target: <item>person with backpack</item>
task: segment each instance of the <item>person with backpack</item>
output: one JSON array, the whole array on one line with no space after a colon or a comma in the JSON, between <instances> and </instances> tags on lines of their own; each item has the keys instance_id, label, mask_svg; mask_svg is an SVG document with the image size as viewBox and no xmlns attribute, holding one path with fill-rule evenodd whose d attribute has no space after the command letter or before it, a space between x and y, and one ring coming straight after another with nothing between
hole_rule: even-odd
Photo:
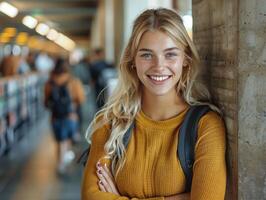
<instances>
[{"instance_id":1,"label":"person with backpack","mask_svg":"<svg viewBox=\"0 0 266 200\"><path fill-rule=\"evenodd\" d=\"M107 80L105 80L105 76L104 76L107 70L114 69L113 65L106 62L104 58L104 50L101 48L97 48L95 49L94 49L91 56L91 60L90 67L89 67L91 75L92 81L94 88L96 104L97 110L101 109L105 102L105 98L104 91L106 89L107 85Z\"/></svg>"},{"instance_id":2,"label":"person with backpack","mask_svg":"<svg viewBox=\"0 0 266 200\"><path fill-rule=\"evenodd\" d=\"M73 160L75 155L71 149L72 141L71 141L75 134L77 134L78 128L78 118L76 108L84 102L85 98L82 84L79 80L71 76L69 72L69 64L63 59L59 58L56 62L55 66L51 73L50 79L48 80L45 86L45 104L47 108L51 111L51 121L55 139L57 144L57 149L58 165L57 169L59 173L64 173L68 164Z\"/></svg>"},{"instance_id":3,"label":"person with backpack","mask_svg":"<svg viewBox=\"0 0 266 200\"><path fill-rule=\"evenodd\" d=\"M198 53L183 24L182 19L175 11L163 8L149 9L140 14L135 20L131 36L122 56L119 67L119 80L114 92L105 105L97 114L88 129L87 136L90 146L83 176L81 200L189 200L223 200L225 196L226 180L226 165L225 156L226 142L225 127L219 109L211 101L209 92L204 85L199 83L197 75L200 70L200 66Z\"/></svg>"}]
</instances>

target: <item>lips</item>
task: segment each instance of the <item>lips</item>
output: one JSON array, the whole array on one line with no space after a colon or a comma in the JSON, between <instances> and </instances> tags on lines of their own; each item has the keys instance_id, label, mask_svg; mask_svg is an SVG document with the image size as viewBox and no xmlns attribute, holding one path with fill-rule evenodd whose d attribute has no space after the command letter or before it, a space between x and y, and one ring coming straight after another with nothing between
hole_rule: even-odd
<instances>
[{"instance_id":1,"label":"lips","mask_svg":"<svg viewBox=\"0 0 266 200\"><path fill-rule=\"evenodd\" d=\"M172 75L147 75L148 77L153 83L158 84L163 83L172 77Z\"/></svg>"}]
</instances>

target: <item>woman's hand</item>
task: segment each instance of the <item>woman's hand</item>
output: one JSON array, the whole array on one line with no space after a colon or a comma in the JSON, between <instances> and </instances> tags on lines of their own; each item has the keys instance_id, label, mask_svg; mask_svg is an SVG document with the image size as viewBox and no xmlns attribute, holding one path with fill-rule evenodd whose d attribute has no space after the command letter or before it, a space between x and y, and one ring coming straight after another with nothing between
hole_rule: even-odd
<instances>
[{"instance_id":1,"label":"woman's hand","mask_svg":"<svg viewBox=\"0 0 266 200\"><path fill-rule=\"evenodd\" d=\"M96 172L99 179L98 184L99 187L101 191L106 192L112 193L118 195L120 195L116 187L115 180L114 182L114 177L112 175L110 171L106 165L105 163L104 167L99 161L96 166L97 171Z\"/></svg>"}]
</instances>

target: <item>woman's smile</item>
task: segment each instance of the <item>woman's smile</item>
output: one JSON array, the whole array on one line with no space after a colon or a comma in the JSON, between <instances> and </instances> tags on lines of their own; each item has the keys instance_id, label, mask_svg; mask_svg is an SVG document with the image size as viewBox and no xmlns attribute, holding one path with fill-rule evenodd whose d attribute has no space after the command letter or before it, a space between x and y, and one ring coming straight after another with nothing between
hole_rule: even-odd
<instances>
[{"instance_id":1,"label":"woman's smile","mask_svg":"<svg viewBox=\"0 0 266 200\"><path fill-rule=\"evenodd\" d=\"M153 84L157 85L161 85L168 81L172 76L173 75L147 75L147 76L151 81Z\"/></svg>"}]
</instances>

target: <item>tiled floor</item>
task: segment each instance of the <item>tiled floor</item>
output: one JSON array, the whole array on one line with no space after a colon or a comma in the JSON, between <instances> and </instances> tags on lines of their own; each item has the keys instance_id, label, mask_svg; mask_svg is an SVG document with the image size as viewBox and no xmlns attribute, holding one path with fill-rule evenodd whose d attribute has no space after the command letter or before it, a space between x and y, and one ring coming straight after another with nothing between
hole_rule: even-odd
<instances>
[{"instance_id":1,"label":"tiled floor","mask_svg":"<svg viewBox=\"0 0 266 200\"><path fill-rule=\"evenodd\" d=\"M30 130L28 135L19 142L17 147L13 149L8 156L0 159L0 199L3 200L80 200L80 185L82 174L82 166L75 163L73 163L70 167L67 175L63 176L59 176L55 171L56 165L55 148L55 144L51 134L50 127L48 123L48 119L46 119L31 130ZM83 147L85 147L85 142L74 149L79 154Z\"/></svg>"}]
</instances>

